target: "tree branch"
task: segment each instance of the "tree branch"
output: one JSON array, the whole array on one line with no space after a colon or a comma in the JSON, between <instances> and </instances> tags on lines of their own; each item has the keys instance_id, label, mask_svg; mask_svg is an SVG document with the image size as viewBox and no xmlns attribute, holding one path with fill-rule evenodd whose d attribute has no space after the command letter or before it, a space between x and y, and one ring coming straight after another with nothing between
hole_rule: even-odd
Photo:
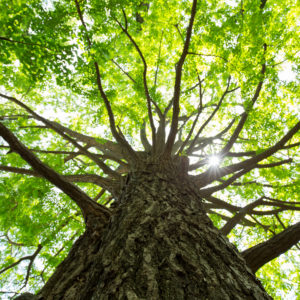
<instances>
[{"instance_id":1,"label":"tree branch","mask_svg":"<svg viewBox=\"0 0 300 300\"><path fill-rule=\"evenodd\" d=\"M13 40L6 37L4 37L0 36L0 40L7 41L7 42L20 44L32 46L37 46L42 48L47 49L47 50L52 52L54 50L49 49L51 48L46 47L42 44L32 43L28 43L26 42Z\"/></svg>"},{"instance_id":2,"label":"tree branch","mask_svg":"<svg viewBox=\"0 0 300 300\"><path fill-rule=\"evenodd\" d=\"M213 172L209 169L205 172L201 174L194 177L196 184L200 187L205 186L213 181L222 177L240 170L250 170L256 167L257 163L265 159L283 148L286 142L292 138L296 134L300 128L300 120L294 127L289 130L287 134L283 137L273 146L261 153L256 155L251 158L235 164L224 167L218 169L218 172ZM246 172L241 171L245 174ZM234 180L238 178L237 176Z\"/></svg>"},{"instance_id":3,"label":"tree branch","mask_svg":"<svg viewBox=\"0 0 300 300\"><path fill-rule=\"evenodd\" d=\"M187 153L191 153L196 141L202 132L212 119L219 109L225 97L229 92L229 88L231 77L229 77L227 83L226 89L222 95L217 105L211 114L208 118L202 125L198 131L194 139L189 147L187 151Z\"/></svg>"},{"instance_id":4,"label":"tree branch","mask_svg":"<svg viewBox=\"0 0 300 300\"><path fill-rule=\"evenodd\" d=\"M282 165L288 163L292 162L294 160L291 158L284 160L281 161L268 164L256 164L255 168L270 168Z\"/></svg>"},{"instance_id":5,"label":"tree branch","mask_svg":"<svg viewBox=\"0 0 300 300\"><path fill-rule=\"evenodd\" d=\"M180 111L180 107L179 105L181 85L182 70L188 51L191 38L193 26L197 8L197 0L193 0L193 2L190 19L187 31L183 50L180 58L176 66L176 72L174 89L173 100L173 111L170 132L167 141L163 156L168 157L172 154L172 148L176 137L178 124L178 119Z\"/></svg>"},{"instance_id":6,"label":"tree branch","mask_svg":"<svg viewBox=\"0 0 300 300\"><path fill-rule=\"evenodd\" d=\"M8 235L8 232L5 234L4 235L7 240L9 244L19 247L21 247L25 246L25 244L12 241Z\"/></svg>"},{"instance_id":7,"label":"tree branch","mask_svg":"<svg viewBox=\"0 0 300 300\"><path fill-rule=\"evenodd\" d=\"M147 64L143 54L142 53L139 47L133 38L129 33L127 27L127 18L124 10L123 9L123 13L125 21L125 28L116 18L115 20L119 26L129 39L134 46L140 57L142 61L144 69L143 70L143 82L147 104L148 113L152 134L152 143L154 151L155 153L156 145L156 129L154 123L152 112L151 103L153 103L156 109L156 110L160 117L162 116L161 110L160 109L156 103L150 96L147 80Z\"/></svg>"},{"instance_id":8,"label":"tree branch","mask_svg":"<svg viewBox=\"0 0 300 300\"><path fill-rule=\"evenodd\" d=\"M158 56L156 69L155 74L154 83L154 87L156 87L157 83L157 79L159 68L160 59L161 53L161 48L163 37L164 31L162 31L161 37L160 41L159 50Z\"/></svg>"},{"instance_id":9,"label":"tree branch","mask_svg":"<svg viewBox=\"0 0 300 300\"><path fill-rule=\"evenodd\" d=\"M267 263L290 249L290 248L298 243L300 239L300 222L298 222L266 241L246 250L241 253L245 260L248 266L254 273L260 268Z\"/></svg>"},{"instance_id":10,"label":"tree branch","mask_svg":"<svg viewBox=\"0 0 300 300\"><path fill-rule=\"evenodd\" d=\"M199 90L199 102L198 111L196 117L193 122L192 126L188 134L188 135L178 151L178 154L182 152L189 141L193 133L195 127L198 121L199 117L202 112L203 108L203 97L202 86L202 82L200 79L199 75L198 74ZM197 134L194 140L193 142L192 140L191 146L197 137L198 137Z\"/></svg>"},{"instance_id":11,"label":"tree branch","mask_svg":"<svg viewBox=\"0 0 300 300\"><path fill-rule=\"evenodd\" d=\"M104 178L98 175L94 174L78 174L76 175L61 175L62 178L68 182L75 182L92 183L97 185L108 190L113 193L115 188L118 184L110 179ZM10 172L13 173L32 176L40 178L45 178L41 174L33 170L22 168L13 167L0 165L0 171Z\"/></svg>"},{"instance_id":12,"label":"tree branch","mask_svg":"<svg viewBox=\"0 0 300 300\"><path fill-rule=\"evenodd\" d=\"M76 186L71 183L66 181L62 176L42 162L14 136L12 132L5 127L1 122L0 125L0 134L4 139L10 145L11 149L20 155L26 162L30 164L33 169L44 177L70 197L80 208L82 212L86 222L87 222L88 215L97 215L107 222L111 214L109 209L95 202L86 194Z\"/></svg>"},{"instance_id":13,"label":"tree branch","mask_svg":"<svg viewBox=\"0 0 300 300\"><path fill-rule=\"evenodd\" d=\"M115 123L114 114L113 114L111 106L106 94L102 86L101 77L98 63L94 61L94 65L96 70L97 83L98 89L102 98L103 99L108 113L111 131L113 136L120 145L121 146L123 146L125 150L127 150L128 154L132 161L136 160L136 155L134 151L129 144L124 138L123 135L118 133Z\"/></svg>"},{"instance_id":14,"label":"tree branch","mask_svg":"<svg viewBox=\"0 0 300 300\"><path fill-rule=\"evenodd\" d=\"M219 58L225 61L226 62L228 62L228 60L221 56L217 55L210 54L198 53L192 52L188 52L189 55L203 56L210 57L214 57Z\"/></svg>"},{"instance_id":15,"label":"tree branch","mask_svg":"<svg viewBox=\"0 0 300 300\"><path fill-rule=\"evenodd\" d=\"M245 124L248 117L248 112L247 110L251 108L249 106L246 111L242 114L242 117L239 122L236 128L225 147L221 150L220 155L221 156L223 156L227 154L234 144L243 128ZM256 88L256 90L253 97L252 98L250 103L251 107L252 108L257 100L261 91L263 84L264 77L266 70L266 65L265 61L262 65L261 74L262 78L259 82ZM264 54L266 51L266 44L264 44Z\"/></svg>"},{"instance_id":16,"label":"tree branch","mask_svg":"<svg viewBox=\"0 0 300 300\"><path fill-rule=\"evenodd\" d=\"M25 256L21 258L17 261L4 268L1 271L0 269L0 274L1 274L14 267L21 263L22 261L26 260L30 260L30 263L28 267L26 278L26 284L28 280L27 276L27 274L29 278L29 275L30 269L34 260L38 254L41 250L43 246L39 244L36 250L32 255L26 256ZM29 273L28 271L29 269Z\"/></svg>"},{"instance_id":17,"label":"tree branch","mask_svg":"<svg viewBox=\"0 0 300 300\"><path fill-rule=\"evenodd\" d=\"M79 151L77 152L72 151L54 150L45 150L30 148L29 150L35 153L54 154L68 155L64 160L64 162L66 162L78 156L79 155L85 155L85 154ZM116 155L111 154L107 154L101 155L103 154L98 154L94 153L95 155L104 160L108 159L117 162L121 165L126 165L127 167L127 164L119 159ZM0 148L9 149L11 148L9 146L1 145L0 145ZM110 153L103 148L105 147L101 147L102 151L105 153ZM87 149L93 146L91 145L83 147L86 149ZM97 145L95 148L99 148Z\"/></svg>"},{"instance_id":18,"label":"tree branch","mask_svg":"<svg viewBox=\"0 0 300 300\"><path fill-rule=\"evenodd\" d=\"M26 276L25 279L24 284L22 288L23 288L27 285L29 278L31 270L33 264L35 259L41 250L42 250L43 246L40 244L39 244L36 251L35 252L31 257L29 264L27 268Z\"/></svg>"},{"instance_id":19,"label":"tree branch","mask_svg":"<svg viewBox=\"0 0 300 300\"><path fill-rule=\"evenodd\" d=\"M89 47L91 47L91 40L90 40L88 32L87 27L83 18L83 15L81 11L80 6L77 0L75 0L76 9L81 22L83 26L85 31L86 37L88 44Z\"/></svg>"},{"instance_id":20,"label":"tree branch","mask_svg":"<svg viewBox=\"0 0 300 300\"><path fill-rule=\"evenodd\" d=\"M213 140L218 139L220 139L225 133L229 131L229 130L233 125L235 121L235 119L233 119L225 129L224 129L216 135L211 137L202 138L198 138L197 143L196 141L195 145L192 150L194 152L198 151L206 147L207 145L212 144ZM208 163L208 159L210 155L203 155L204 159L201 160L189 166L189 171L195 170L198 168L203 166Z\"/></svg>"},{"instance_id":21,"label":"tree branch","mask_svg":"<svg viewBox=\"0 0 300 300\"><path fill-rule=\"evenodd\" d=\"M275 230L272 230L270 225L266 225L262 223L256 218L251 214L248 215L257 223L255 224L257 224L262 227L265 231L269 231L274 235L275 235L277 234L273 231Z\"/></svg>"},{"instance_id":22,"label":"tree branch","mask_svg":"<svg viewBox=\"0 0 300 300\"><path fill-rule=\"evenodd\" d=\"M150 152L151 150L151 146L149 142L148 141L146 134L146 124L145 119L143 123L143 124L140 130L140 138L144 148L146 152Z\"/></svg>"},{"instance_id":23,"label":"tree branch","mask_svg":"<svg viewBox=\"0 0 300 300\"><path fill-rule=\"evenodd\" d=\"M234 213L241 210L241 207L234 205L231 204L227 202L213 196L208 195L208 196L205 197L205 200L212 203L218 207L219 208L225 209L233 213Z\"/></svg>"},{"instance_id":24,"label":"tree branch","mask_svg":"<svg viewBox=\"0 0 300 300\"><path fill-rule=\"evenodd\" d=\"M114 114L113 114L111 106L106 94L103 88L102 84L100 71L98 63L95 60L94 65L96 72L96 76L97 86L101 96L103 100L108 114L110 125L110 127L112 134L116 140L120 145L124 147L124 148L132 159L133 161L136 159L136 155L134 151L129 144L124 138L124 136L118 133L115 123ZM78 15L82 24L84 28L89 48L92 46L91 41L83 16L80 6L77 0L75 0L76 7Z\"/></svg>"},{"instance_id":25,"label":"tree branch","mask_svg":"<svg viewBox=\"0 0 300 300\"><path fill-rule=\"evenodd\" d=\"M136 83L136 81L131 77L129 73L124 70L114 59L111 59L111 60L124 74L134 83Z\"/></svg>"},{"instance_id":26,"label":"tree branch","mask_svg":"<svg viewBox=\"0 0 300 300\"><path fill-rule=\"evenodd\" d=\"M256 155L256 151L247 151L245 152L229 152L224 156L231 157L237 157L250 156L254 156ZM283 149L281 150L288 149L299 146L300 144L300 142L296 143L295 143L288 145L284 146L280 149Z\"/></svg>"},{"instance_id":27,"label":"tree branch","mask_svg":"<svg viewBox=\"0 0 300 300\"><path fill-rule=\"evenodd\" d=\"M200 191L205 194L202 195L211 194L219 190L223 189L232 184L235 180L239 178L251 170L257 168L269 168L281 165L292 161L292 159L288 159L282 161L270 164L262 164L264 165L255 164L246 168L245 169L240 171L231 177L227 180L223 181L223 183L219 185L209 188L200 190Z\"/></svg>"},{"instance_id":28,"label":"tree branch","mask_svg":"<svg viewBox=\"0 0 300 300\"><path fill-rule=\"evenodd\" d=\"M86 135L83 134L70 129L56 122L52 121L51 122L52 124L61 131L68 134L70 136L75 138L80 141L85 143L91 147L94 147L98 149L104 153L104 154L113 156L117 159L121 159L126 157L126 156L123 151L123 149L120 145L109 140L105 140L104 144L99 143L96 139L90 136Z\"/></svg>"},{"instance_id":29,"label":"tree branch","mask_svg":"<svg viewBox=\"0 0 300 300\"><path fill-rule=\"evenodd\" d=\"M119 178L119 174L115 172L106 165L103 161L99 159L97 155L89 152L83 147L74 140L64 133L60 128L61 127L56 125L59 123L53 122L52 122L43 117L42 117L29 108L29 107L20 101L13 97L8 96L1 94L0 95L0 96L13 102L23 108L28 112L36 119L42 122L72 144L93 161L107 174L113 177L118 178Z\"/></svg>"},{"instance_id":30,"label":"tree branch","mask_svg":"<svg viewBox=\"0 0 300 300\"><path fill-rule=\"evenodd\" d=\"M260 198L252 203L251 203L247 205L243 208L233 217L219 230L225 235L228 235L235 226L243 219L245 215L256 207L262 204L263 197Z\"/></svg>"},{"instance_id":31,"label":"tree branch","mask_svg":"<svg viewBox=\"0 0 300 300\"><path fill-rule=\"evenodd\" d=\"M257 224L245 218L240 220L239 224L244 225L242 226L255 227L256 225ZM219 216L225 221L229 221L230 219L231 218L222 214L209 209L207 211L207 214L214 214Z\"/></svg>"}]
</instances>

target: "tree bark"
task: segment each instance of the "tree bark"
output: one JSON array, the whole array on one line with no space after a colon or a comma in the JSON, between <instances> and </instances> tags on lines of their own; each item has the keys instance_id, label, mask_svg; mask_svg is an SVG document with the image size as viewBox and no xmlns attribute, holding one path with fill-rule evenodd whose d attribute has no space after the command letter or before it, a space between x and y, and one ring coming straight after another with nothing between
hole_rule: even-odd
<instances>
[{"instance_id":1,"label":"tree bark","mask_svg":"<svg viewBox=\"0 0 300 300\"><path fill-rule=\"evenodd\" d=\"M101 225L95 217L94 228L88 227L86 231L75 243L67 258L58 267L53 275L39 293L37 298L46 300L67 299L73 300L104 299L209 299L271 299L264 290L260 283L246 265L244 260L231 243L214 227L204 211L201 200L193 187L184 176L176 176L150 168L149 170L137 171L128 175L127 182L117 203L110 221L107 225Z\"/></svg>"},{"instance_id":2,"label":"tree bark","mask_svg":"<svg viewBox=\"0 0 300 300\"><path fill-rule=\"evenodd\" d=\"M300 239L300 222L299 222L289 227L277 235L266 241L256 245L246 250L241 253L246 261L249 268L254 272L255 272L260 268L267 263L290 249L290 248L298 243Z\"/></svg>"}]
</instances>

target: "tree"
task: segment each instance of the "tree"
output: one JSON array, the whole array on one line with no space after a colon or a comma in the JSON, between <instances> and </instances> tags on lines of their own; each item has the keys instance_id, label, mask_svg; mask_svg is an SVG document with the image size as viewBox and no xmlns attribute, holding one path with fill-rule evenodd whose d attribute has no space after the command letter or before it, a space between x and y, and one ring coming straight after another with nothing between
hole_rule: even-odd
<instances>
[{"instance_id":1,"label":"tree","mask_svg":"<svg viewBox=\"0 0 300 300\"><path fill-rule=\"evenodd\" d=\"M297 119L296 100L299 95L298 75L299 51L297 47L296 22L299 11L293 1L282 3L275 1L154 1L118 0L54 1L20 0L15 2L1 1L1 106L0 110L1 164L1 284L2 294L14 296L27 290L37 292L37 296L23 294L20 298L43 299L270 299L254 273L278 256L292 248L295 252L300 236L300 223L295 220L299 208L299 133L300 123ZM276 287L289 285L277 280L275 287L268 284L267 274L273 271L265 268L261 275L268 292L276 297ZM288 257L292 263L297 264L291 251ZM281 72L289 69L288 77Z\"/></svg>"}]
</instances>

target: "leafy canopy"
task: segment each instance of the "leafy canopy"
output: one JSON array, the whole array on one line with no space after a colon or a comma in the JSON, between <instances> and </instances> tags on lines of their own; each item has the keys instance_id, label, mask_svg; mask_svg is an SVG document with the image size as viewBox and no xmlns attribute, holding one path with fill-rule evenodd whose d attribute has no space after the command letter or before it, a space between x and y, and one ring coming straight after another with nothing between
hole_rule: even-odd
<instances>
[{"instance_id":1,"label":"leafy canopy","mask_svg":"<svg viewBox=\"0 0 300 300\"><path fill-rule=\"evenodd\" d=\"M0 75L1 91L0 122L46 164L63 176L64 180L74 183L91 198L108 207L118 194L116 182L130 170L132 163L132 148L137 153L143 152L152 157L169 156L189 157L189 175L199 187L205 201L207 211L216 226L224 231L240 251L267 240L295 223L299 206L299 136L297 124L297 100L299 96L299 38L297 28L299 9L294 1L259 0L229 1L199 1L195 7L193 25L191 22L195 1L144 1L124 0L86 1L24 0L8 1L0 0ZM75 238L83 232L84 224L79 207L62 191L46 180L15 152L8 153L12 145L3 138L0 143L0 210L1 288L4 292L26 290L38 290L68 252ZM299 264L296 260L296 249L292 248L286 255L271 262L260 270L258 274L270 294L276 299L284 298L297 289L294 282L299 282ZM241 212L242 208L254 202L230 227L228 221ZM209 158L216 155L220 163L214 164Z\"/></svg>"}]
</instances>

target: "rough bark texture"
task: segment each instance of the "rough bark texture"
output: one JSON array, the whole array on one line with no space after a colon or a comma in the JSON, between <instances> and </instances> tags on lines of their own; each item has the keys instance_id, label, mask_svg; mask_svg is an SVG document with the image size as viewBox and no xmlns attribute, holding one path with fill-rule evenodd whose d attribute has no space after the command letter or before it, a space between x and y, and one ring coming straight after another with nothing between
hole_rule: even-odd
<instances>
[{"instance_id":1,"label":"rough bark texture","mask_svg":"<svg viewBox=\"0 0 300 300\"><path fill-rule=\"evenodd\" d=\"M271 299L266 293L260 283L246 266L244 260L224 236L214 227L202 208L201 201L193 188L184 177L159 172L152 166L148 170L138 171L129 175L127 181L110 222L104 227L98 224L95 218L94 228L90 228L78 239L65 261L61 264L45 286L38 295L38 299L52 300L61 299L79 300L96 299L200 299Z\"/></svg>"}]
</instances>

